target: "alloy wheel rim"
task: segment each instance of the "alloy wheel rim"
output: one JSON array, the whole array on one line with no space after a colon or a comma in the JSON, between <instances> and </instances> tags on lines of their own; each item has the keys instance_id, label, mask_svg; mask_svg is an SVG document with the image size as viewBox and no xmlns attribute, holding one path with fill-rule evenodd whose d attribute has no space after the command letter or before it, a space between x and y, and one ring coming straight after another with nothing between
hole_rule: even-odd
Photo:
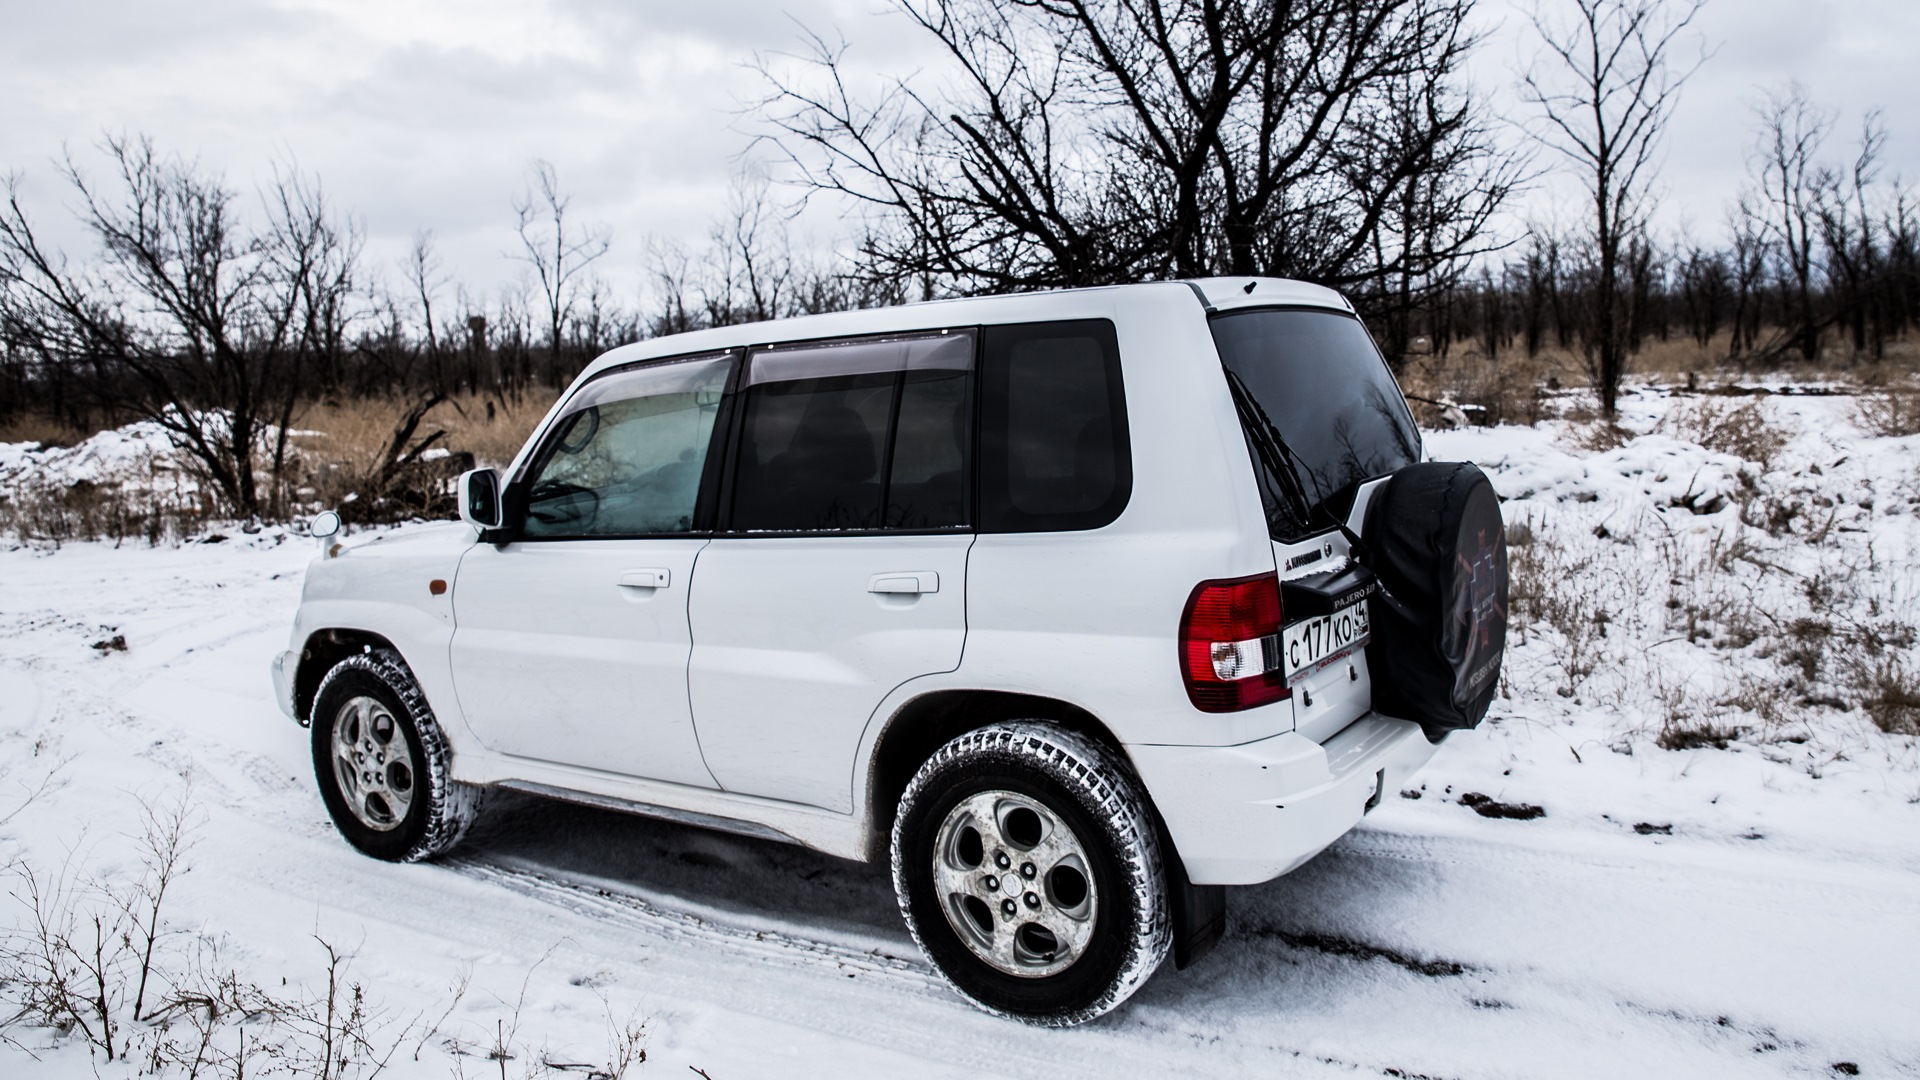
<instances>
[{"instance_id":1,"label":"alloy wheel rim","mask_svg":"<svg viewBox=\"0 0 1920 1080\"><path fill-rule=\"evenodd\" d=\"M976 957L1000 972L1024 978L1038 978L1060 973L1080 958L1091 939L1099 902L1084 843L1060 816L1035 798L995 789L968 796L949 811L937 832L932 857L934 886L941 909L957 936Z\"/></svg>"},{"instance_id":2,"label":"alloy wheel rim","mask_svg":"<svg viewBox=\"0 0 1920 1080\"><path fill-rule=\"evenodd\" d=\"M331 743L333 768L339 792L357 821L380 833L396 829L406 818L414 797L417 772L409 743L391 712L378 699L359 695L344 703L334 718Z\"/></svg>"}]
</instances>

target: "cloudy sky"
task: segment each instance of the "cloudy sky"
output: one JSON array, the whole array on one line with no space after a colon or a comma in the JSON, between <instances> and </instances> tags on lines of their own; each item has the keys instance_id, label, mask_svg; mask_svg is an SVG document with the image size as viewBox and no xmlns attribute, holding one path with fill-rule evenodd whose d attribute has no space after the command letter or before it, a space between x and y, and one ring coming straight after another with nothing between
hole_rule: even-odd
<instances>
[{"instance_id":1,"label":"cloudy sky","mask_svg":"<svg viewBox=\"0 0 1920 1080\"><path fill-rule=\"evenodd\" d=\"M616 282L637 282L649 236L697 241L724 204L729 177L753 142L751 102L762 89L752 58L799 49L802 26L844 40L867 70L909 72L929 60L923 44L880 0L361 0L0 0L0 170L23 174L25 196L49 229L75 245L52 162L68 147L85 166L103 130L145 133L250 192L276 161L295 160L364 220L373 264L393 267L418 229L432 229L451 273L483 292L514 276L511 198L524 187L530 159L553 161L581 219L607 224L615 238L604 267ZM1684 219L1711 236L1744 174L1753 102L1763 90L1796 79L1839 116L1839 132L1849 140L1867 107L1886 109L1889 171L1920 179L1920 118L1910 72L1920 40L1920 3L1905 0L1711 0L1697 26L1715 52L1688 87L1675 120L1662 181L1669 227ZM1492 31L1475 64L1476 79L1504 102L1527 51L1519 0L1482 0L1478 17ZM1566 196L1548 180L1528 198L1531 215L1565 213ZM824 218L807 225L823 241L840 227Z\"/></svg>"}]
</instances>

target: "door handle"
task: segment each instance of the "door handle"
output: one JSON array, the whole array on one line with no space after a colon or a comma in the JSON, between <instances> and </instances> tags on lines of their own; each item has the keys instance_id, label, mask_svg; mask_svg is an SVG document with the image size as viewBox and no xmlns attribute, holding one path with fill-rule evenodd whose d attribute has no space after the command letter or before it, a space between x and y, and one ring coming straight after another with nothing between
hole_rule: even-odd
<instances>
[{"instance_id":1,"label":"door handle","mask_svg":"<svg viewBox=\"0 0 1920 1080\"><path fill-rule=\"evenodd\" d=\"M669 570L662 568L629 569L620 575L616 585L623 588L658 589L668 587L670 580Z\"/></svg>"},{"instance_id":2,"label":"door handle","mask_svg":"<svg viewBox=\"0 0 1920 1080\"><path fill-rule=\"evenodd\" d=\"M869 580L868 592L881 594L912 594L937 593L939 589L939 580L937 572L921 571L917 572L890 572L873 575Z\"/></svg>"}]
</instances>

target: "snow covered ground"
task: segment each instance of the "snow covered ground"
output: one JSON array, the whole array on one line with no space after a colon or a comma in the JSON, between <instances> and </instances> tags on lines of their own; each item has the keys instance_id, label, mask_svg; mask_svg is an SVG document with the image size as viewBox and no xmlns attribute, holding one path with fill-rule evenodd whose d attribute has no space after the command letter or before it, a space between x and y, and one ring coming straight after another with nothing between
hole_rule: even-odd
<instances>
[{"instance_id":1,"label":"snow covered ground","mask_svg":"<svg viewBox=\"0 0 1920 1080\"><path fill-rule=\"evenodd\" d=\"M1447 742L1414 789L1388 801L1353 834L1286 879L1232 892L1232 929L1218 950L1189 972L1163 971L1118 1014L1071 1032L1029 1030L979 1014L939 984L902 929L884 871L774 844L521 798L497 799L457 859L399 867L360 858L335 836L313 787L305 735L271 704L266 662L283 643L312 545L274 530L179 546L0 550L0 819L40 789L0 830L0 860L12 868L0 926L26 925L22 871L127 889L139 877L140 806L187 798L194 845L166 900L161 970L173 978L230 970L283 1001L324 997L327 943L347 953L390 1076L582 1074L615 1063L624 1032L643 1022L647 1061L628 1076L1060 1076L1621 1077L1920 1075L1920 746L1872 722L1873 695L1913 672L1920 603L1920 438L1873 439L1855 429L1846 398L1771 396L1758 405L1776 441L1722 431L1736 402L1641 395L1627 400L1623 444L1590 449L1575 424L1435 434L1436 456L1482 460L1521 530L1515 569L1533 576L1492 718ZM142 1061L106 1063L85 1037L14 1024L0 1043L0 1076L131 1075ZM1545 809L1537 819L1484 816L1460 799L1470 793ZM152 1028L128 1022L137 1051L151 1050Z\"/></svg>"}]
</instances>

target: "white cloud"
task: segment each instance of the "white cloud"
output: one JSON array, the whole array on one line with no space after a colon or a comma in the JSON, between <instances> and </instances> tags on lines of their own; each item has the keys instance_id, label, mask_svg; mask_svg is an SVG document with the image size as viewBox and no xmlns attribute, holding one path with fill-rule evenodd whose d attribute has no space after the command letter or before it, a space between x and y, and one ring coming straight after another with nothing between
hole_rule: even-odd
<instances>
[{"instance_id":1,"label":"white cloud","mask_svg":"<svg viewBox=\"0 0 1920 1080\"><path fill-rule=\"evenodd\" d=\"M415 229L434 228L452 271L483 291L516 272L501 254L512 243L510 202L534 157L554 161L582 219L607 222L616 232L607 267L620 281L635 281L649 234L697 240L723 205L729 171L750 140L740 109L763 89L748 64L755 54L798 49L800 24L852 42L858 62L904 73L933 59L923 41L880 0L704 3L615 0L414 0L285 0L269 5L237 1L80 0L10 6L0 40L0 168L25 170L42 219L54 224L62 199L48 162L66 143L83 148L105 131L146 132L167 148L219 169L244 190L288 155L322 177L335 198L364 217L375 261L397 260ZM1842 135L1850 138L1864 107L1889 106L1889 171L1920 177L1920 130L1908 105L1907 55L1920 39L1920 5L1894 0L1812 4L1799 0L1712 0L1700 25L1720 49L1688 89L1675 119L1665 175L1668 223L1687 216L1711 233L1743 175L1752 119L1746 104L1763 88L1797 78L1842 114ZM1509 0L1487 4L1483 16L1503 23L1474 69L1509 102L1519 20ZM1533 198L1536 209L1564 197L1549 185Z\"/></svg>"}]
</instances>

